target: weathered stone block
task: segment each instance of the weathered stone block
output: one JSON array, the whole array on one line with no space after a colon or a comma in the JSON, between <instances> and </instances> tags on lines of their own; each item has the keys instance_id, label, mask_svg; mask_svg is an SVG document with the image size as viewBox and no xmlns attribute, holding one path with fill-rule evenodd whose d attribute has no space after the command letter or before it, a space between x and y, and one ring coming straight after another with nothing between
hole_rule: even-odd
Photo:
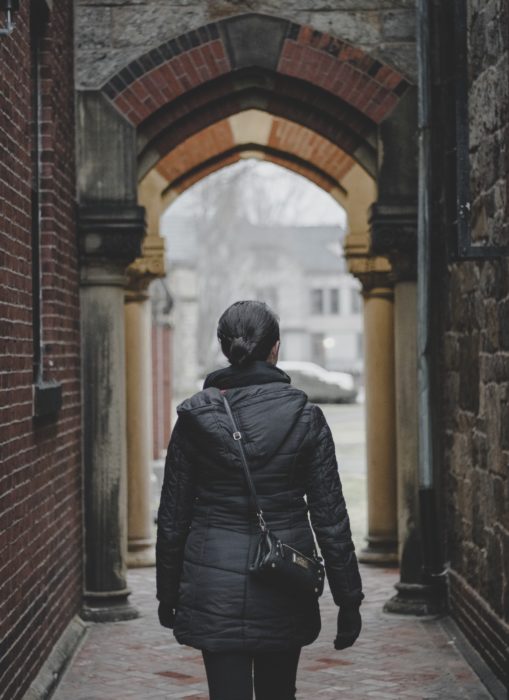
<instances>
[{"instance_id":1,"label":"weathered stone block","mask_svg":"<svg viewBox=\"0 0 509 700\"><path fill-rule=\"evenodd\" d=\"M415 11L413 8L409 10L388 11L382 15L382 34L386 40L409 41L413 41L415 36Z\"/></svg>"},{"instance_id":2,"label":"weathered stone block","mask_svg":"<svg viewBox=\"0 0 509 700\"><path fill-rule=\"evenodd\" d=\"M472 438L472 448L473 446L472 461L474 466L481 470L485 470L487 467L487 450L486 437L484 433L478 430L474 430Z\"/></svg>"},{"instance_id":3,"label":"weathered stone block","mask_svg":"<svg viewBox=\"0 0 509 700\"><path fill-rule=\"evenodd\" d=\"M485 323L483 333L483 349L487 352L495 352L499 346L499 314L497 302L493 299L489 299L484 302L485 314Z\"/></svg>"},{"instance_id":4,"label":"weathered stone block","mask_svg":"<svg viewBox=\"0 0 509 700\"><path fill-rule=\"evenodd\" d=\"M251 17L247 20L244 16L232 18L221 26L221 31L229 56L232 68L236 69L259 65L276 71L283 43L288 27L288 22L276 18L258 17ZM260 42L260 36L264 36L264 41Z\"/></svg>"},{"instance_id":5,"label":"weathered stone block","mask_svg":"<svg viewBox=\"0 0 509 700\"><path fill-rule=\"evenodd\" d=\"M478 297L482 299L486 297L499 297L501 294L501 281L502 271L499 265L492 262L487 261L480 266L479 291Z\"/></svg>"},{"instance_id":6,"label":"weathered stone block","mask_svg":"<svg viewBox=\"0 0 509 700\"><path fill-rule=\"evenodd\" d=\"M509 351L509 299L506 299L498 303L498 309L497 307L500 332L499 331L500 339L500 349L504 351Z\"/></svg>"},{"instance_id":7,"label":"weathered stone block","mask_svg":"<svg viewBox=\"0 0 509 700\"><path fill-rule=\"evenodd\" d=\"M473 332L471 335L463 338L460 347L460 372L461 380L459 398L459 404L461 408L477 413L479 405L479 357L480 337L479 332Z\"/></svg>"},{"instance_id":8,"label":"weathered stone block","mask_svg":"<svg viewBox=\"0 0 509 700\"><path fill-rule=\"evenodd\" d=\"M503 609L503 585L504 583L502 575L494 575L494 572L499 571L503 555L502 538L494 532L492 528L486 529L486 577L482 589L485 598L490 601L492 608L500 615Z\"/></svg>"},{"instance_id":9,"label":"weathered stone block","mask_svg":"<svg viewBox=\"0 0 509 700\"><path fill-rule=\"evenodd\" d=\"M500 441L500 445L503 450L509 450L509 405L506 397L500 406L501 422ZM508 512L509 510L509 498L507 502L508 506Z\"/></svg>"},{"instance_id":10,"label":"weathered stone block","mask_svg":"<svg viewBox=\"0 0 509 700\"><path fill-rule=\"evenodd\" d=\"M80 27L80 31L76 34L75 41L75 48L78 52L83 48L87 50L100 48L105 49L111 44L112 22L112 11L110 7L84 6L77 6L75 13L75 21Z\"/></svg>"},{"instance_id":11,"label":"weathered stone block","mask_svg":"<svg viewBox=\"0 0 509 700\"><path fill-rule=\"evenodd\" d=\"M457 335L452 333L446 333L444 340L444 362L447 370L459 370L459 344Z\"/></svg>"}]
</instances>

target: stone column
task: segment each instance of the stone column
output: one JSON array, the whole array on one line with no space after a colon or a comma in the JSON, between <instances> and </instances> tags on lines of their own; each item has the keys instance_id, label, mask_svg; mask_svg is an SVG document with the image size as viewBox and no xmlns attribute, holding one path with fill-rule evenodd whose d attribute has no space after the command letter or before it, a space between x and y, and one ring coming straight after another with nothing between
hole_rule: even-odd
<instances>
[{"instance_id":1,"label":"stone column","mask_svg":"<svg viewBox=\"0 0 509 700\"><path fill-rule=\"evenodd\" d=\"M356 165L342 181L347 193L345 204L348 216L349 233L345 240L344 249L349 271L360 280L363 286L364 312L364 341L366 441L368 495L368 546L359 554L360 561L389 566L397 562L397 534L395 424L394 393L394 345L393 290L392 269L387 257L372 255L369 217L370 207L377 197L377 189L375 181Z\"/></svg>"},{"instance_id":2,"label":"stone column","mask_svg":"<svg viewBox=\"0 0 509 700\"><path fill-rule=\"evenodd\" d=\"M149 283L157 277L164 276L164 240L157 236L149 234L143 243L143 255L131 264L127 271L129 282L125 297L126 355L127 440L128 490L128 563L129 567L149 566L155 564L155 543L151 507L151 469L153 437L152 432L152 319L150 298L148 292Z\"/></svg>"},{"instance_id":3,"label":"stone column","mask_svg":"<svg viewBox=\"0 0 509 700\"><path fill-rule=\"evenodd\" d=\"M397 370L396 375L397 452L398 458L398 528L400 571L400 580L396 585L397 594L383 606L386 612L421 614L428 611L423 596L423 588L421 584L422 570L422 547L420 533L418 467L418 405L417 382L417 316L416 283L414 279L401 277L395 286L395 354Z\"/></svg>"},{"instance_id":4,"label":"stone column","mask_svg":"<svg viewBox=\"0 0 509 700\"><path fill-rule=\"evenodd\" d=\"M345 254L350 272L360 279L363 286L364 312L364 347L366 438L368 501L368 524L367 547L359 553L359 561L383 566L394 565L398 562L397 545L396 431L395 399L394 324L394 298L392 269L387 257L371 256L369 235L366 231L357 233L353 231L345 239Z\"/></svg>"},{"instance_id":5,"label":"stone column","mask_svg":"<svg viewBox=\"0 0 509 700\"><path fill-rule=\"evenodd\" d=\"M125 270L130 261L139 253L144 227L144 211L142 207L119 205L81 206L79 212L81 259L81 310L85 526L85 579L82 618L96 621L113 621L133 618L138 614L128 601L129 591L126 580L127 524L126 421L124 308Z\"/></svg>"},{"instance_id":6,"label":"stone column","mask_svg":"<svg viewBox=\"0 0 509 700\"><path fill-rule=\"evenodd\" d=\"M397 372L395 376L396 398L396 418L398 486L398 530L400 569L400 580L396 586L397 594L387 602L384 608L387 612L415 614L426 614L436 609L432 589L422 583L422 552L418 468L418 433L417 332L417 293L416 246L417 212L415 203L401 196L398 201L393 198L390 202L377 202L371 209L372 250L385 253L390 260L395 284L395 352Z\"/></svg>"},{"instance_id":7,"label":"stone column","mask_svg":"<svg viewBox=\"0 0 509 700\"><path fill-rule=\"evenodd\" d=\"M368 524L367 547L361 551L359 558L361 562L383 565L397 564L397 549L396 427L395 414L394 310L394 293L388 279L380 279L375 286L364 283L363 297L364 301L365 379L365 393L368 506Z\"/></svg>"}]
</instances>

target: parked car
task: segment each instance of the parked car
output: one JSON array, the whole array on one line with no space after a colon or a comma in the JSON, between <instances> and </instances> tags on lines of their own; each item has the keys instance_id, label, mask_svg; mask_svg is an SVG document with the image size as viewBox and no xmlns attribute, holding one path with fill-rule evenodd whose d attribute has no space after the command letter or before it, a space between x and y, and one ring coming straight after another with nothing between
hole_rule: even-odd
<instances>
[{"instance_id":1,"label":"parked car","mask_svg":"<svg viewBox=\"0 0 509 700\"><path fill-rule=\"evenodd\" d=\"M330 371L317 364L306 361L280 361L277 366L288 374L292 380L292 384L306 393L310 401L318 403L354 403L358 397L353 376L347 372Z\"/></svg>"}]
</instances>

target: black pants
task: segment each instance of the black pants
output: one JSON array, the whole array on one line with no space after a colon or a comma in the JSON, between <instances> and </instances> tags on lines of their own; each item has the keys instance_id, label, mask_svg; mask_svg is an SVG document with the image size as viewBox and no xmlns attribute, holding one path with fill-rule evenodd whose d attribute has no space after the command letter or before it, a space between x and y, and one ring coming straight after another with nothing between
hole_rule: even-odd
<instances>
[{"instance_id":1,"label":"black pants","mask_svg":"<svg viewBox=\"0 0 509 700\"><path fill-rule=\"evenodd\" d=\"M202 651L203 655L209 688L210 700L253 700L253 679L256 700L294 700L296 691L296 676L301 648L291 651L253 654L238 652L225 653Z\"/></svg>"}]
</instances>

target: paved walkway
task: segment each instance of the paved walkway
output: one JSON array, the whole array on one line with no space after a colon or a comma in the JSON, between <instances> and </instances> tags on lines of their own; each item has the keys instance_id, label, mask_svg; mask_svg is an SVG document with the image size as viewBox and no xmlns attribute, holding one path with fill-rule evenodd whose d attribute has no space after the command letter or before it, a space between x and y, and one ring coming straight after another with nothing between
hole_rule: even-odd
<instances>
[{"instance_id":1,"label":"paved walkway","mask_svg":"<svg viewBox=\"0 0 509 700\"><path fill-rule=\"evenodd\" d=\"M454 700L488 700L491 696L457 650L454 641L438 621L387 615L382 612L382 604L390 596L397 577L395 572L362 567L366 598L363 607L364 630L353 649L338 652L333 649L332 640L335 635L336 609L328 592L322 598L323 630L317 642L303 650L299 672L297 697L301 700L388 700L400 698ZM154 595L155 585L155 569L140 569L131 572L129 578L133 601L141 610L141 617L133 621L109 624L92 624L85 640L52 700L165 700L181 698L188 700L207 700L208 696L200 652L177 645L169 631L158 625Z\"/></svg>"}]
</instances>

